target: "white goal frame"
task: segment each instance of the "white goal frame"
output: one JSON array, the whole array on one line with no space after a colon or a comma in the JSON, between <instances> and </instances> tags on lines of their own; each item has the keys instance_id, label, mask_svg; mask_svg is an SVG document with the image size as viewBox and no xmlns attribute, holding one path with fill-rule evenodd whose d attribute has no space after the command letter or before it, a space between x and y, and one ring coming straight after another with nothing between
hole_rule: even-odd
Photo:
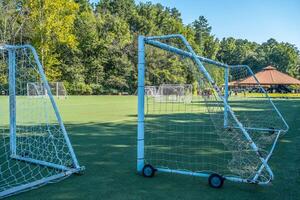
<instances>
[{"instance_id":1,"label":"white goal frame","mask_svg":"<svg viewBox=\"0 0 300 200\"><path fill-rule=\"evenodd\" d=\"M48 97L47 89L46 88L43 83L39 82L28 82L27 85L27 96L30 97ZM49 85L53 96L57 97L59 99L65 99L67 96L67 92L63 82L48 82Z\"/></svg>"},{"instance_id":2,"label":"white goal frame","mask_svg":"<svg viewBox=\"0 0 300 200\"><path fill-rule=\"evenodd\" d=\"M192 101L192 92L193 88L191 84L161 84L158 88L158 89L155 96L155 101L162 102L185 103L191 103Z\"/></svg>"},{"instance_id":3,"label":"white goal frame","mask_svg":"<svg viewBox=\"0 0 300 200\"><path fill-rule=\"evenodd\" d=\"M61 180L75 173L79 173L85 169L80 166L66 130L59 111L54 98L52 94L51 89L45 75L44 70L40 61L37 53L33 46L29 45L0 45L0 50L7 52L8 65L9 71L8 77L9 83L9 139L10 147L8 150L9 154L8 159L12 159L16 162L24 162L28 164L47 167L53 169L57 169L57 173L53 175L42 178L29 183L21 184L8 188L0 192L0 198L10 196L22 192L37 188L43 185ZM51 107L54 111L55 120L57 120L58 126L62 132L61 133L72 162L72 166L66 166L50 162L50 161L39 160L28 156L20 155L17 152L17 122L16 115L17 117L16 100L17 96L20 97L20 94L16 94L16 78L17 80L16 74L18 63L17 64L16 52L19 50L25 50L30 54L30 58L35 61L34 65L38 68L37 69L36 73L38 73L47 94L49 98Z\"/></svg>"},{"instance_id":4,"label":"white goal frame","mask_svg":"<svg viewBox=\"0 0 300 200\"><path fill-rule=\"evenodd\" d=\"M157 87L155 86L145 86L145 95L148 96L155 97L157 94Z\"/></svg>"},{"instance_id":5,"label":"white goal frame","mask_svg":"<svg viewBox=\"0 0 300 200\"><path fill-rule=\"evenodd\" d=\"M196 54L184 36L177 34L172 35L156 36L149 37L139 36L138 41L138 115L137 148L137 170L139 173L143 173L143 169L150 163L145 163L145 156L144 152L145 148L145 98L144 94L145 80L145 62L145 46L146 44L157 48L183 57L190 58L195 64L199 70L210 84L217 95L224 105L224 127L226 129L229 117L233 120L236 125L234 128L239 129L240 132L250 145L251 150L256 154L258 160L260 160L260 168L255 173L255 177L252 179L247 179L236 176L230 176L224 175L223 178L230 181L247 183L266 184L273 180L274 176L270 166L269 166L268 162L278 141L280 135L288 131L289 127L285 120L266 92L263 87L261 87L250 67L243 65L235 66L231 66L206 58L196 55ZM282 129L276 131L276 137L267 156L263 156L258 147L253 140L248 130L255 130L262 131L256 127L246 127L241 123L228 102L228 92L229 68L242 67L247 69L255 79L259 87L264 94L277 115L282 121L285 127ZM208 63L225 69L224 83L225 81L224 90L224 95L203 64L204 63ZM159 167L154 169L160 172L164 172L203 177L209 177L211 173L167 168L159 168ZM160 41L171 39L173 38L180 40L188 51L176 47L172 46ZM261 181L258 179L262 172L265 169L271 178L265 181Z\"/></svg>"}]
</instances>

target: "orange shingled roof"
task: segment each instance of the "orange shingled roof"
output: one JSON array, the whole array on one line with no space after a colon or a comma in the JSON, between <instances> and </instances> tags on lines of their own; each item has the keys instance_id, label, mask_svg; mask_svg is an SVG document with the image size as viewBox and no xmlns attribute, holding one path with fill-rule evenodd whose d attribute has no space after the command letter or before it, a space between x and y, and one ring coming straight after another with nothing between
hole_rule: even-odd
<instances>
[{"instance_id":1,"label":"orange shingled roof","mask_svg":"<svg viewBox=\"0 0 300 200\"><path fill-rule=\"evenodd\" d=\"M275 68L271 66L267 66L269 67L266 67L261 71L255 74L256 77L261 85L300 85L300 80L298 80L290 76L279 71ZM243 80L235 81L230 82L229 85L256 85L257 83L253 76L252 76Z\"/></svg>"}]
</instances>

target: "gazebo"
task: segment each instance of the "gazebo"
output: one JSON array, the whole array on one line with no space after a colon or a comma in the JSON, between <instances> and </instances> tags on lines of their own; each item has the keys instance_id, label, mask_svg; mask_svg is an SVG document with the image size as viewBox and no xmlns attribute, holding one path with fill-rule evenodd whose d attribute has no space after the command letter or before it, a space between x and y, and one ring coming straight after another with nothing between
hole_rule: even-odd
<instances>
[{"instance_id":1,"label":"gazebo","mask_svg":"<svg viewBox=\"0 0 300 200\"><path fill-rule=\"evenodd\" d=\"M272 66L268 66L268 67L263 68L263 70L255 74L255 75L259 82L262 87L267 88L282 88L288 86L295 85L299 85L300 87L300 80L298 80L288 75L277 70L276 68ZM253 76L251 76L244 79L237 80L235 81L229 82L229 87L242 87L257 86L258 84L256 80L255 80Z\"/></svg>"}]
</instances>

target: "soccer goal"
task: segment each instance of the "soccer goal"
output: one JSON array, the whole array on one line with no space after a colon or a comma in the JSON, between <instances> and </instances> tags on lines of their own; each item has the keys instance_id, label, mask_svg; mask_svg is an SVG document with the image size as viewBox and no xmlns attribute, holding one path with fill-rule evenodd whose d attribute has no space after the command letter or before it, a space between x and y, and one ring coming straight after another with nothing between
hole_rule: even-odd
<instances>
[{"instance_id":1,"label":"soccer goal","mask_svg":"<svg viewBox=\"0 0 300 200\"><path fill-rule=\"evenodd\" d=\"M0 103L0 127L1 131L0 158L0 197L4 197L39 187L48 183L56 182L65 178L72 174L81 172L83 169L79 164L68 136L44 72L35 49L29 45L16 46L2 45L0 48L0 86L1 90ZM29 93L32 95L46 95L50 98L28 98ZM31 88L29 92L28 86Z\"/></svg>"},{"instance_id":2,"label":"soccer goal","mask_svg":"<svg viewBox=\"0 0 300 200\"><path fill-rule=\"evenodd\" d=\"M145 94L146 96L155 97L157 94L157 87L155 86L145 86Z\"/></svg>"},{"instance_id":3,"label":"soccer goal","mask_svg":"<svg viewBox=\"0 0 300 200\"><path fill-rule=\"evenodd\" d=\"M47 91L43 83L35 82L31 82L27 83L27 96L30 97L47 97L48 95L47 96Z\"/></svg>"},{"instance_id":4,"label":"soccer goal","mask_svg":"<svg viewBox=\"0 0 300 200\"><path fill-rule=\"evenodd\" d=\"M225 180L248 183L267 184L274 178L272 169L269 162L280 136L288 131L288 126L278 109L269 97L264 87L260 85L251 69L245 65L232 66L196 55L189 43L182 35L168 35L149 37L139 36L138 47L138 122L137 145L137 171L147 177L152 177L157 172L163 172L202 177L207 177L209 185L215 188L220 188ZM189 103L178 103L178 98L173 96L162 101L158 101L154 98L145 95L145 83L163 83L170 87L182 94L182 88L172 87L179 79L181 83L194 86L188 90L197 92L188 92L193 100ZM252 79L248 84L244 83L246 79Z\"/></svg>"},{"instance_id":5,"label":"soccer goal","mask_svg":"<svg viewBox=\"0 0 300 200\"><path fill-rule=\"evenodd\" d=\"M28 82L27 85L27 96L30 97L48 97L48 94L45 86L44 83L40 82ZM52 95L58 98L59 99L65 99L67 96L67 92L63 82L49 82L48 84L50 88Z\"/></svg>"},{"instance_id":6,"label":"soccer goal","mask_svg":"<svg viewBox=\"0 0 300 200\"><path fill-rule=\"evenodd\" d=\"M158 91L156 94L155 99L156 101L163 102L168 102L187 103L191 103L192 99L192 85L190 84L163 84L159 86Z\"/></svg>"}]
</instances>

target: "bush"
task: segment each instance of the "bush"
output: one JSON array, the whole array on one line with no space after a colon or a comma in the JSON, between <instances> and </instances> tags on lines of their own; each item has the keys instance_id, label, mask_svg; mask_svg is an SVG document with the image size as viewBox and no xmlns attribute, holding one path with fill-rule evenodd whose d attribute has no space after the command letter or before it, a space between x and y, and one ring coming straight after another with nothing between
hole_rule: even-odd
<instances>
[{"instance_id":1,"label":"bush","mask_svg":"<svg viewBox=\"0 0 300 200\"><path fill-rule=\"evenodd\" d=\"M95 95L103 94L104 93L103 86L98 84L91 84L90 86L92 89L92 94Z\"/></svg>"},{"instance_id":2,"label":"bush","mask_svg":"<svg viewBox=\"0 0 300 200\"><path fill-rule=\"evenodd\" d=\"M68 94L73 95L89 95L93 94L93 90L91 86L81 82L79 83L68 84L66 87L68 92Z\"/></svg>"}]
</instances>

